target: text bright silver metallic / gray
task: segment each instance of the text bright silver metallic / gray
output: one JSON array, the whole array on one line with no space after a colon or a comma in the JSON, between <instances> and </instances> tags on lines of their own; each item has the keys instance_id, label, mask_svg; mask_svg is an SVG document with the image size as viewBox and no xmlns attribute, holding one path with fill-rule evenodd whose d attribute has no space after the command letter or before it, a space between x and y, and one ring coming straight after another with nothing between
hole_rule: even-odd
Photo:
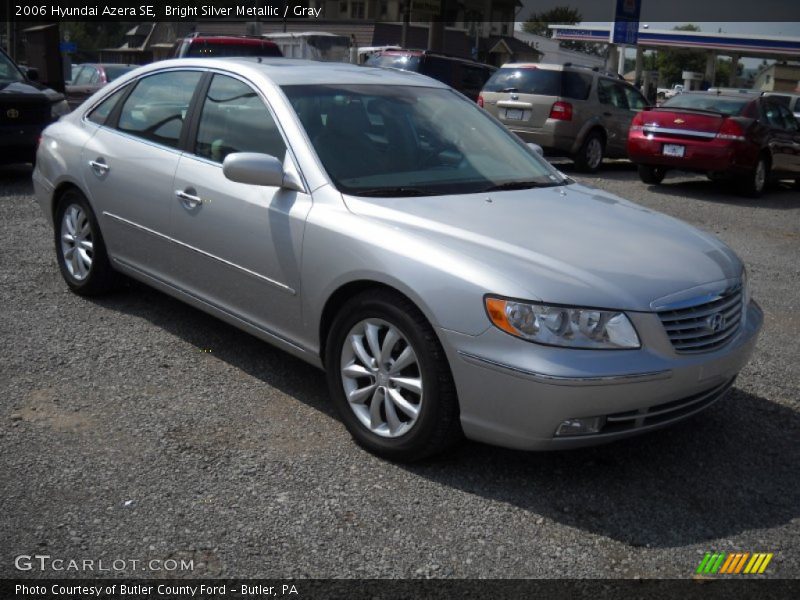
<instances>
[{"instance_id":1,"label":"text bright silver metallic / gray","mask_svg":"<svg viewBox=\"0 0 800 600\"><path fill-rule=\"evenodd\" d=\"M354 439L370 450L397 459L417 459L442 450L460 436L518 449L556 449L601 443L671 424L703 410L725 394L753 351L764 317L750 295L743 263L723 242L686 224L566 178L487 113L441 83L403 71L279 59L190 59L155 63L118 79L44 132L34 173L35 194L54 228L56 254L66 283L78 294L106 292L121 273L150 284L326 370L332 399Z\"/></svg>"}]
</instances>

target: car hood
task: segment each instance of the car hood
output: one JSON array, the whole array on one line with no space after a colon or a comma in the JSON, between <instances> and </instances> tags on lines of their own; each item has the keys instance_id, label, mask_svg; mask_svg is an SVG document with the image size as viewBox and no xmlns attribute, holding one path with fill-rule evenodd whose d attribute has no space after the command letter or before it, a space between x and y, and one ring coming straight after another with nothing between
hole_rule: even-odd
<instances>
[{"instance_id":1,"label":"car hood","mask_svg":"<svg viewBox=\"0 0 800 600\"><path fill-rule=\"evenodd\" d=\"M63 99L63 95L41 84L34 82L26 81L24 82L0 82L0 99L7 101L12 101L17 102L21 101L30 102L52 103Z\"/></svg>"},{"instance_id":2,"label":"car hood","mask_svg":"<svg viewBox=\"0 0 800 600\"><path fill-rule=\"evenodd\" d=\"M577 184L564 186L482 194L401 198L369 198L345 196L346 205L354 213L384 222L394 228L400 228L419 239L421 252L428 243L450 250L454 260L467 260L505 278L510 284L508 290L486 290L501 294L525 293L525 298L544 302L629 310L649 311L656 300L694 287L740 277L742 262L726 245L716 238L678 220L601 191Z\"/></svg>"}]
</instances>

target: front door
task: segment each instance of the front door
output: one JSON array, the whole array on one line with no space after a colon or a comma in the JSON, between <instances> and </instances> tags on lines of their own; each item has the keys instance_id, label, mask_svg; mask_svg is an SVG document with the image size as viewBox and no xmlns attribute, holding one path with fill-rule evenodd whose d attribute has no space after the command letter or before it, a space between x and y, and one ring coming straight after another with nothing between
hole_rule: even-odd
<instances>
[{"instance_id":1,"label":"front door","mask_svg":"<svg viewBox=\"0 0 800 600\"><path fill-rule=\"evenodd\" d=\"M287 146L270 111L260 97L248 83L230 76L214 74L203 102L195 137L188 152L181 157L174 182L172 202L173 226L171 235L177 242L175 279L183 289L253 325L279 335L300 323L299 289L300 257L305 220L311 205L311 197L304 193L280 188L249 185L230 181L223 174L222 163L227 155L236 152L257 152L272 155L286 162Z\"/></svg>"}]
</instances>

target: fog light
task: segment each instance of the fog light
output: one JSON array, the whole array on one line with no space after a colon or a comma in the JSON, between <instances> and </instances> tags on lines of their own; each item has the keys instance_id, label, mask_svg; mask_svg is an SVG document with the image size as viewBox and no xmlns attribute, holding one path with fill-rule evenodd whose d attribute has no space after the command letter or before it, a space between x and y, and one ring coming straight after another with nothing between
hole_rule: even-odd
<instances>
[{"instance_id":1,"label":"fog light","mask_svg":"<svg viewBox=\"0 0 800 600\"><path fill-rule=\"evenodd\" d=\"M554 436L560 437L591 434L598 433L605 423L605 417L591 417L589 418L569 419L562 422L558 427Z\"/></svg>"}]
</instances>

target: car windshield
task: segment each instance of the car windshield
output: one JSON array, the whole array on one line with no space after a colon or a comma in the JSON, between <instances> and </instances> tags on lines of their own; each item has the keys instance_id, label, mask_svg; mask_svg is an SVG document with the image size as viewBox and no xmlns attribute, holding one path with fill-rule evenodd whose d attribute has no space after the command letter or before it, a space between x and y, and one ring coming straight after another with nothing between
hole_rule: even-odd
<instances>
[{"instance_id":1,"label":"car windshield","mask_svg":"<svg viewBox=\"0 0 800 600\"><path fill-rule=\"evenodd\" d=\"M400 54L376 54L369 58L367 62L367 66L393 68L417 72L419 70L420 60L419 56Z\"/></svg>"},{"instance_id":2,"label":"car windshield","mask_svg":"<svg viewBox=\"0 0 800 600\"><path fill-rule=\"evenodd\" d=\"M721 113L727 115L739 115L752 100L752 98L739 98L727 96L723 96L700 94L681 94L666 101L661 106L667 108L682 108L711 111Z\"/></svg>"},{"instance_id":3,"label":"car windshield","mask_svg":"<svg viewBox=\"0 0 800 600\"><path fill-rule=\"evenodd\" d=\"M104 68L108 83L127 73L135 68L134 66L122 65L106 65Z\"/></svg>"},{"instance_id":4,"label":"car windshield","mask_svg":"<svg viewBox=\"0 0 800 600\"><path fill-rule=\"evenodd\" d=\"M345 194L373 196L405 196L438 195L560 185L568 181L519 139L475 105L449 89L405 86L351 85L297 85L282 88L294 107L321 161L337 188Z\"/></svg>"},{"instance_id":5,"label":"car windshield","mask_svg":"<svg viewBox=\"0 0 800 600\"><path fill-rule=\"evenodd\" d=\"M2 52L0 52L0 82L4 83L25 81L24 77L20 71L8 57Z\"/></svg>"}]
</instances>

